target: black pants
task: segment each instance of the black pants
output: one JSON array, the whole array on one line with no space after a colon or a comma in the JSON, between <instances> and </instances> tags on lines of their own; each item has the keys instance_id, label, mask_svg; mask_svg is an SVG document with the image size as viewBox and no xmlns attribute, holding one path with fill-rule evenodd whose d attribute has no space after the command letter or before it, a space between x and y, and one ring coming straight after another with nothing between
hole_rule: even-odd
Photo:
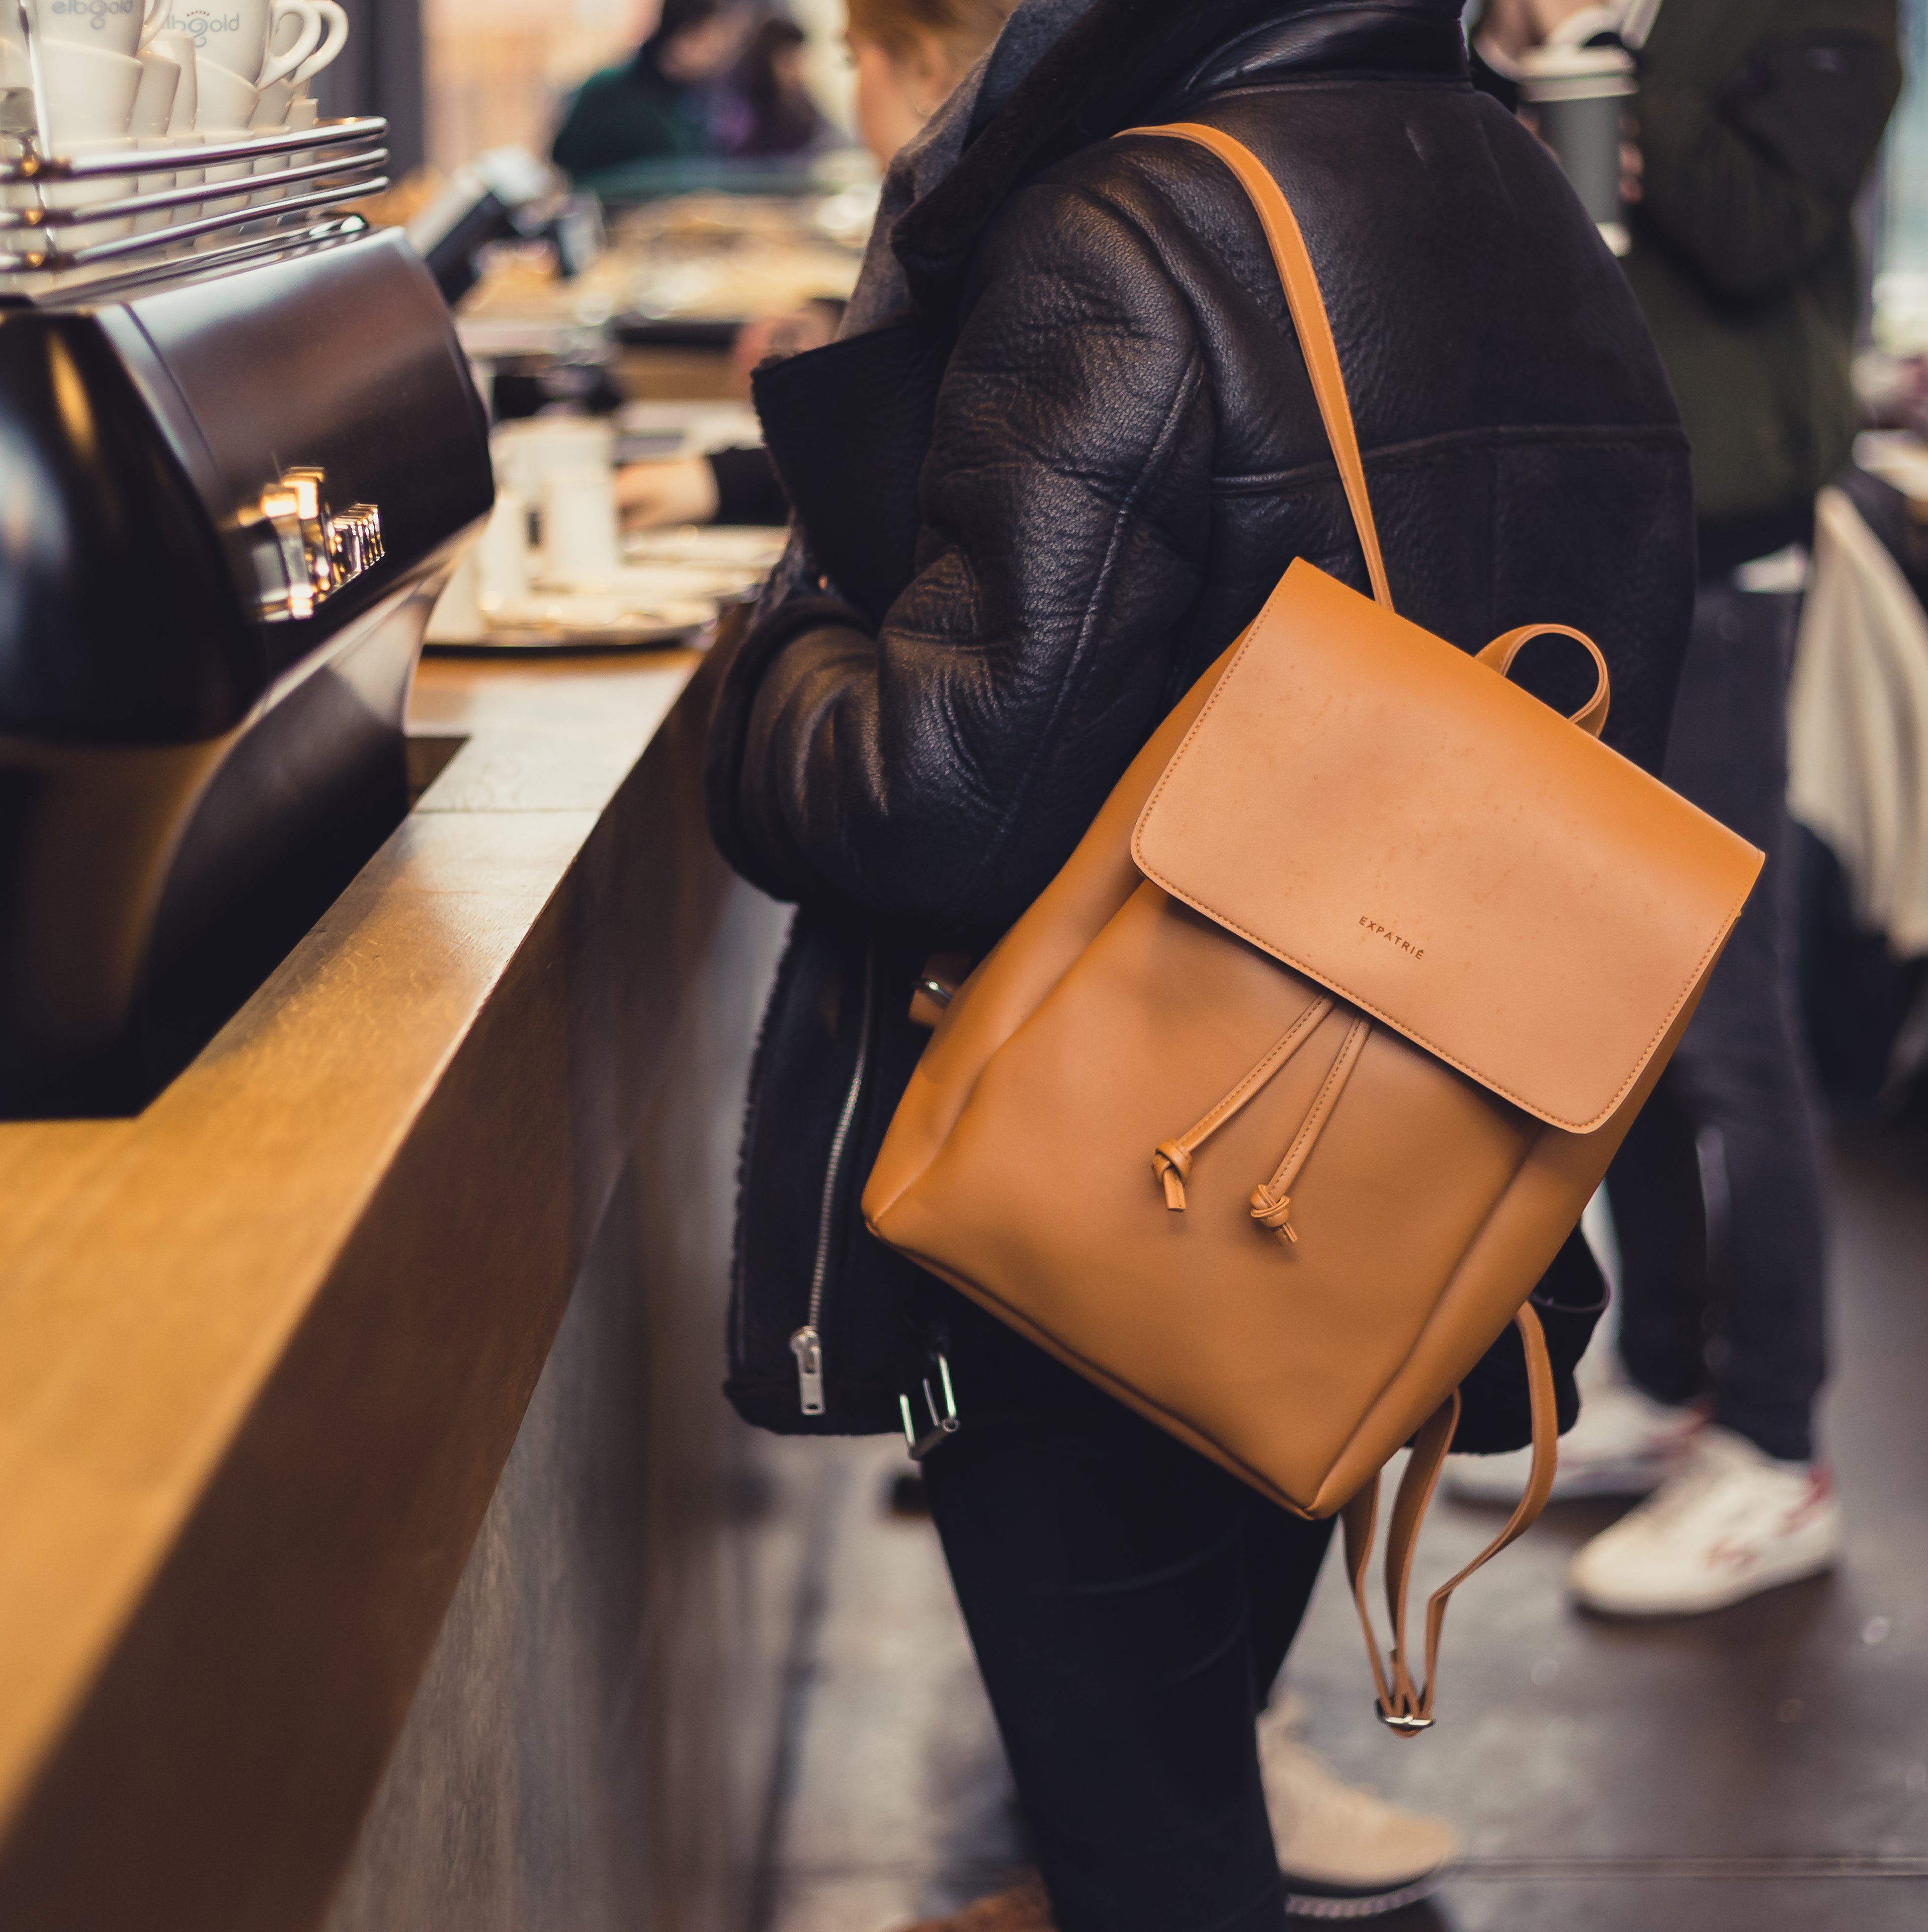
<instances>
[{"instance_id":1,"label":"black pants","mask_svg":"<svg viewBox=\"0 0 1928 1932\"><path fill-rule=\"evenodd\" d=\"M1823 1214L1817 1126L1801 1039L1794 968L1793 849L1786 807L1786 705L1799 597L1744 593L1723 584L1702 587L1675 714L1664 776L1672 787L1767 853L1767 865L1678 1052L1610 1171L1608 1188L1624 1269L1620 1348L1632 1380L1661 1400L1679 1403L1711 1394L1716 1419L1777 1458L1812 1456L1812 1407L1825 1377Z\"/></svg>"},{"instance_id":2,"label":"black pants","mask_svg":"<svg viewBox=\"0 0 1928 1932\"><path fill-rule=\"evenodd\" d=\"M1304 1612L1332 1528L1294 1518L983 1316L959 1303L950 1346L964 1428L925 1465L932 1511L1014 1774L1034 1851L1062 1932L1275 1932L1285 1924L1282 1887L1261 1786L1253 1725Z\"/></svg>"}]
</instances>

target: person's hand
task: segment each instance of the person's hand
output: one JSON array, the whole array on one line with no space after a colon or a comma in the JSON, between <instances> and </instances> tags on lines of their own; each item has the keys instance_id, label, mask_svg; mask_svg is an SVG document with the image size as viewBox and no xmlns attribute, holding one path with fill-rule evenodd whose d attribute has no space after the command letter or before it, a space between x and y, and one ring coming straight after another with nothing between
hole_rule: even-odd
<instances>
[{"instance_id":1,"label":"person's hand","mask_svg":"<svg viewBox=\"0 0 1928 1932\"><path fill-rule=\"evenodd\" d=\"M719 500L715 471L706 457L699 455L627 464L617 471L615 484L616 500L625 523L640 528L712 523L718 514Z\"/></svg>"}]
</instances>

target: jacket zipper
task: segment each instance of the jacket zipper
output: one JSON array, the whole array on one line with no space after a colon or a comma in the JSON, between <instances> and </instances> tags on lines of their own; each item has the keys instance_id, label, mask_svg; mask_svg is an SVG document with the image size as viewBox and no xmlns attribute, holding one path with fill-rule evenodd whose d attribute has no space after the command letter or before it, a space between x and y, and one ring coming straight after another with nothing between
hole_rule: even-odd
<instances>
[{"instance_id":1,"label":"jacket zipper","mask_svg":"<svg viewBox=\"0 0 1928 1932\"><path fill-rule=\"evenodd\" d=\"M826 1290L838 1187L848 1140L867 1072L874 993L874 942L866 946L858 1054L832 1142L820 1202L818 1228L805 1324L791 1335L790 1346L797 1360L800 1411L806 1417L824 1414L823 1354L820 1327Z\"/></svg>"}]
</instances>

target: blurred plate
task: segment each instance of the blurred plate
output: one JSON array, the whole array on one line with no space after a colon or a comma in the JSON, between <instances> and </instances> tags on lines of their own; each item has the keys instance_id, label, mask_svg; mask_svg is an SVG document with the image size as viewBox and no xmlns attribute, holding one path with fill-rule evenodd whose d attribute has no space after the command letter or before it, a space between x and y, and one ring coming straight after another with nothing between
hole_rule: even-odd
<instances>
[{"instance_id":1,"label":"blurred plate","mask_svg":"<svg viewBox=\"0 0 1928 1932\"><path fill-rule=\"evenodd\" d=\"M556 597L572 597L651 607L665 602L736 596L758 589L766 571L763 566L713 558L706 559L649 560L631 563L611 578L551 585L538 577L531 600L550 601Z\"/></svg>"},{"instance_id":2,"label":"blurred plate","mask_svg":"<svg viewBox=\"0 0 1928 1932\"><path fill-rule=\"evenodd\" d=\"M603 594L560 592L535 595L487 614L488 630L481 638L439 640L426 648L457 652L609 650L657 647L691 641L717 618L723 600L712 597L666 599L652 604Z\"/></svg>"},{"instance_id":3,"label":"blurred plate","mask_svg":"<svg viewBox=\"0 0 1928 1932\"><path fill-rule=\"evenodd\" d=\"M760 580L781 556L788 534L782 527L685 526L673 528L631 532L624 537L625 558L632 565L676 565L717 568L733 566Z\"/></svg>"},{"instance_id":4,"label":"blurred plate","mask_svg":"<svg viewBox=\"0 0 1928 1932\"><path fill-rule=\"evenodd\" d=\"M642 533L626 541L627 563L613 578L591 584L535 587L523 598L481 614L484 630L478 636L439 634L432 626L426 648L454 651L613 650L653 647L687 640L714 622L722 608L753 597L784 547L787 533L781 530L691 528Z\"/></svg>"}]
</instances>

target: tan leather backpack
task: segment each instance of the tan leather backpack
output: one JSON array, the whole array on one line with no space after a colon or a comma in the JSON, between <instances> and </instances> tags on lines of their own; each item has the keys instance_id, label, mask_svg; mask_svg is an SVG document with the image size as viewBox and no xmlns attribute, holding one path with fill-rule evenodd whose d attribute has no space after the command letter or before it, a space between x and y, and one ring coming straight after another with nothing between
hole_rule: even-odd
<instances>
[{"instance_id":1,"label":"tan leather backpack","mask_svg":"<svg viewBox=\"0 0 1928 1932\"><path fill-rule=\"evenodd\" d=\"M1230 166L1255 205L1270 241L1368 565L1374 601L1295 561L1254 623L1198 682L1135 760L1058 876L949 1001L891 1125L862 1202L871 1230L1115 1396L1287 1508L1312 1518L1340 1512L1382 1719L1407 1734L1430 1725L1440 1622L1451 1589L1531 1522L1551 1487L1556 1450L1550 1369L1529 1296L1571 1230L1680 1037L1762 861L1738 838L1597 741L1609 702L1606 664L1590 640L1555 624L1511 632L1474 657L1394 615L1336 347L1306 248L1283 194L1255 156L1216 129L1186 124L1139 130L1198 142ZM1459 1414L1458 1383L1513 1321L1525 1341L1533 1395L1534 1474L1519 1509L1493 1544L1429 1602L1422 1682L1412 1672L1405 1622L1415 1539ZM1596 696L1570 722L1504 676L1522 643L1549 630L1579 640L1599 667ZM1365 1595L1381 1466L1411 1441L1386 1558L1394 1649L1383 1666Z\"/></svg>"}]
</instances>

